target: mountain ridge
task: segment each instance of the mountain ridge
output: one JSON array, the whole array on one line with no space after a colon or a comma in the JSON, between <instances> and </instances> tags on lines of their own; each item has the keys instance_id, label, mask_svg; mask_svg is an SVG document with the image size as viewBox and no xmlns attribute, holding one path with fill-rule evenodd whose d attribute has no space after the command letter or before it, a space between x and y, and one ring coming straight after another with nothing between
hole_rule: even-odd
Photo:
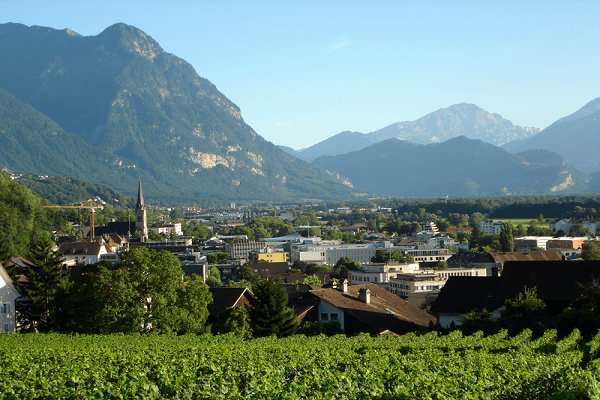
<instances>
[{"instance_id":1,"label":"mountain ridge","mask_svg":"<svg viewBox=\"0 0 600 400\"><path fill-rule=\"evenodd\" d=\"M479 139L497 145L533 135L539 132L539 128L524 127L513 125L511 121L502 118L499 114L491 113L473 104L467 103L459 103L432 112L414 121L406 121L394 123L376 131L365 134L358 132L344 131L312 146L299 152L306 161L311 161L322 155L337 155L361 149L378 142L393 138L410 141L414 143L421 144L440 142L463 135L475 139Z\"/></svg>"},{"instance_id":2,"label":"mountain ridge","mask_svg":"<svg viewBox=\"0 0 600 400\"><path fill-rule=\"evenodd\" d=\"M558 154L543 150L534 150L519 154L511 154L501 148L479 140L461 136L439 143L423 145L391 138L355 152L334 156L322 156L312 162L327 169L337 171L349 177L357 188L369 191L395 196L426 197L448 196L455 197L466 197L486 195L568 194L586 192L590 178L565 163L563 158Z\"/></svg>"},{"instance_id":3,"label":"mountain ridge","mask_svg":"<svg viewBox=\"0 0 600 400\"><path fill-rule=\"evenodd\" d=\"M165 52L155 40L135 27L120 23L109 27L96 36L84 36L42 27L28 27L18 24L0 24L0 54L9 55L0 66L0 87L53 120L67 132L71 132L95 148L131 162L167 189L149 188L147 196L163 196L167 192L179 197L194 198L201 196L213 198L246 200L287 200L299 198L340 199L361 195L346 178L310 165L287 154L263 138L244 122L239 108L206 79L199 76L194 67L175 55ZM77 178L92 182L99 178L89 174ZM54 174L74 175L68 172L55 171ZM26 64L28 68L20 69L20 64Z\"/></svg>"}]
</instances>

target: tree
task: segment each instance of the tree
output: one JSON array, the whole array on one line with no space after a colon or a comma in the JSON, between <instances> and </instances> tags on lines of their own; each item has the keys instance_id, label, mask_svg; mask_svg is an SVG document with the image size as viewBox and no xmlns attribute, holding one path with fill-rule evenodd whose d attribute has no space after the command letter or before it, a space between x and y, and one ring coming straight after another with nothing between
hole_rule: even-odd
<instances>
[{"instance_id":1,"label":"tree","mask_svg":"<svg viewBox=\"0 0 600 400\"><path fill-rule=\"evenodd\" d=\"M245 339L251 338L253 332L251 326L250 314L246 306L239 306L237 307L230 307L219 315L218 320L218 332L221 334L231 332Z\"/></svg>"},{"instance_id":2,"label":"tree","mask_svg":"<svg viewBox=\"0 0 600 400\"><path fill-rule=\"evenodd\" d=\"M212 267L210 270L209 276L206 281L206 284L212 287L218 287L222 286L221 275L219 269L216 267Z\"/></svg>"},{"instance_id":3,"label":"tree","mask_svg":"<svg viewBox=\"0 0 600 400\"><path fill-rule=\"evenodd\" d=\"M294 313L293 309L287 307L288 297L286 292L281 282L269 279L259 281L253 287L257 303L250 313L254 334L255 336L260 337L274 335L281 337L292 335L296 330L298 326L298 320Z\"/></svg>"},{"instance_id":4,"label":"tree","mask_svg":"<svg viewBox=\"0 0 600 400\"><path fill-rule=\"evenodd\" d=\"M435 270L444 270L448 268L448 266L447 262L441 261L440 261L432 268Z\"/></svg>"},{"instance_id":5,"label":"tree","mask_svg":"<svg viewBox=\"0 0 600 400\"><path fill-rule=\"evenodd\" d=\"M149 230L148 235L148 239L151 241L161 241L165 239L165 237L161 234L157 232L154 230Z\"/></svg>"},{"instance_id":6,"label":"tree","mask_svg":"<svg viewBox=\"0 0 600 400\"><path fill-rule=\"evenodd\" d=\"M20 310L21 322L24 331L36 332L35 331L47 332L55 329L57 315L60 309L61 303L69 289L69 270L63 266L62 255L53 252L53 244L49 237L40 234L37 239L29 257L34 265L26 269L25 274L28 282L24 285L24 297L30 301L21 302L24 309Z\"/></svg>"},{"instance_id":7,"label":"tree","mask_svg":"<svg viewBox=\"0 0 600 400\"><path fill-rule=\"evenodd\" d=\"M582 258L585 260L600 260L600 250L595 243L587 242L582 245Z\"/></svg>"},{"instance_id":8,"label":"tree","mask_svg":"<svg viewBox=\"0 0 600 400\"><path fill-rule=\"evenodd\" d=\"M582 296L572 302L570 306L561 312L558 317L557 325L560 334L568 334L575 328L579 329L583 335L590 338L597 333L600 328L600 281L594 280L583 287L583 292Z\"/></svg>"},{"instance_id":9,"label":"tree","mask_svg":"<svg viewBox=\"0 0 600 400\"><path fill-rule=\"evenodd\" d=\"M299 283L320 287L322 286L322 284L319 278L313 275L310 275L306 277Z\"/></svg>"},{"instance_id":10,"label":"tree","mask_svg":"<svg viewBox=\"0 0 600 400\"><path fill-rule=\"evenodd\" d=\"M512 228L507 222L503 223L503 224L499 239L501 251L504 252L513 252L513 241Z\"/></svg>"},{"instance_id":11,"label":"tree","mask_svg":"<svg viewBox=\"0 0 600 400\"><path fill-rule=\"evenodd\" d=\"M202 333L208 316L207 306L212 300L212 296L200 276L193 276L185 280L177 257L166 251L157 252L140 246L121 255L122 262L113 266L104 264L93 267L81 278L76 282L68 309L72 322L66 324L66 330L75 332L90 333L181 332Z\"/></svg>"},{"instance_id":12,"label":"tree","mask_svg":"<svg viewBox=\"0 0 600 400\"><path fill-rule=\"evenodd\" d=\"M375 254L371 259L371 262L376 263L383 263L391 261L394 261L402 263L409 263L414 262L414 258L409 254L404 254L400 251L377 250Z\"/></svg>"},{"instance_id":13,"label":"tree","mask_svg":"<svg viewBox=\"0 0 600 400\"><path fill-rule=\"evenodd\" d=\"M481 330L485 335L492 335L498 331L498 322L493 320L490 312L484 309L481 312L473 311L463 316L463 323L461 324L460 329L465 335L471 335Z\"/></svg>"},{"instance_id":14,"label":"tree","mask_svg":"<svg viewBox=\"0 0 600 400\"><path fill-rule=\"evenodd\" d=\"M502 324L514 332L519 332L526 328L538 330L541 328L540 320L543 314L545 307L545 302L537 297L537 291L536 287L530 288L525 287L523 292L519 293L514 300L506 300L505 305L506 309L502 313L501 318Z\"/></svg>"}]
</instances>

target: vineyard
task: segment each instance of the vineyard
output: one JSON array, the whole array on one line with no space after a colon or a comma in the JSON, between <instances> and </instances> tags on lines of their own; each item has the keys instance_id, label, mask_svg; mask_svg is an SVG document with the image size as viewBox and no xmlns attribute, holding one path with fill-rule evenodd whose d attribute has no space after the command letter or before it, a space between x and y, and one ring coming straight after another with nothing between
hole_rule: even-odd
<instances>
[{"instance_id":1,"label":"vineyard","mask_svg":"<svg viewBox=\"0 0 600 400\"><path fill-rule=\"evenodd\" d=\"M458 331L439 337L435 331L424 335L409 334L398 337L385 336L374 338L365 335L357 336L266 338L245 341L233 335L205 336L144 335L74 336L54 334L0 334L0 399L61 398L66 399L118 398L233 399L295 399L299 398L322 399L562 399L600 398L600 335L584 344L578 331L558 340L555 331L548 330L542 338L532 339L530 330L510 338L505 331L486 337L480 334L464 336Z\"/></svg>"}]
</instances>

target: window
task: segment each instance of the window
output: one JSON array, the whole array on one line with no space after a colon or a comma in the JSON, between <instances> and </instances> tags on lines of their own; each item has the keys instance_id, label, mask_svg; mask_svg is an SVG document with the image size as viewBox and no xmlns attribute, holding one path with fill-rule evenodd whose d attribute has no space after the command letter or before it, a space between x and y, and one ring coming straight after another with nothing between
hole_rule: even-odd
<instances>
[{"instance_id":1,"label":"window","mask_svg":"<svg viewBox=\"0 0 600 400\"><path fill-rule=\"evenodd\" d=\"M328 314L326 313L321 313L321 320L326 321L328 320Z\"/></svg>"},{"instance_id":2,"label":"window","mask_svg":"<svg viewBox=\"0 0 600 400\"><path fill-rule=\"evenodd\" d=\"M330 314L332 322L333 321L338 321L338 314L334 313L332 313L333 314Z\"/></svg>"},{"instance_id":3,"label":"window","mask_svg":"<svg viewBox=\"0 0 600 400\"><path fill-rule=\"evenodd\" d=\"M3 303L1 307L0 308L0 314L5 315L9 314L10 312L10 303Z\"/></svg>"},{"instance_id":4,"label":"window","mask_svg":"<svg viewBox=\"0 0 600 400\"><path fill-rule=\"evenodd\" d=\"M9 324L10 323L4 323L3 326L3 331L5 332L9 332L10 329Z\"/></svg>"}]
</instances>

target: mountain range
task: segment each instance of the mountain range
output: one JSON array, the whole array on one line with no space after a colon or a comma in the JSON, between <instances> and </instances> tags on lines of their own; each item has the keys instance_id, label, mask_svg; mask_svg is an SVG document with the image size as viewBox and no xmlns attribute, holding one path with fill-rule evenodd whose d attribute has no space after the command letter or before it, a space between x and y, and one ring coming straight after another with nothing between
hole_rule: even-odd
<instances>
[{"instance_id":1,"label":"mountain range","mask_svg":"<svg viewBox=\"0 0 600 400\"><path fill-rule=\"evenodd\" d=\"M344 177L292 157L258 135L242 118L240 109L207 80L199 76L192 66L183 60L164 51L157 42L137 28L123 24L115 24L96 36L82 36L72 31L9 23L0 25L0 114L0 137L4 151L0 156L0 167L26 173L67 175L90 182L106 184L124 193L135 194L137 178L142 178L146 195L150 199L225 200L296 200L300 198L339 199L362 195Z\"/></svg>"},{"instance_id":2,"label":"mountain range","mask_svg":"<svg viewBox=\"0 0 600 400\"><path fill-rule=\"evenodd\" d=\"M417 120L397 123L371 133L343 132L302 151L274 146L244 122L239 108L184 60L164 51L158 43L136 27L117 23L97 35L84 37L72 31L9 23L0 25L0 144L0 168L22 173L70 176L88 182L107 185L123 193L135 195L138 179L142 180L146 197L160 203L195 203L204 205L233 201L297 201L302 199L345 200L376 193L398 196L471 196L513 194L567 194L600 191L600 165L597 160L599 146L600 98L543 130L514 126L510 121L466 102L435 111Z\"/></svg>"},{"instance_id":3,"label":"mountain range","mask_svg":"<svg viewBox=\"0 0 600 400\"><path fill-rule=\"evenodd\" d=\"M422 145L396 139L389 139L358 151L336 156L323 156L313 161L313 164L345 174L357 188L394 196L429 197L451 197L585 193L589 187L590 177L569 166L559 154L543 150L533 150L516 154L512 154L497 146L462 136L439 143Z\"/></svg>"},{"instance_id":4,"label":"mountain range","mask_svg":"<svg viewBox=\"0 0 600 400\"><path fill-rule=\"evenodd\" d=\"M558 120L537 134L529 138L504 144L503 148L514 153L534 149L544 149L556 152L562 155L568 164L585 173L600 172L600 97L591 101L574 113Z\"/></svg>"},{"instance_id":5,"label":"mountain range","mask_svg":"<svg viewBox=\"0 0 600 400\"><path fill-rule=\"evenodd\" d=\"M499 115L490 113L473 104L461 103L428 114L414 121L399 122L367 134L356 132L345 131L331 137L308 148L297 151L282 147L283 150L297 157L309 162L321 156L343 154L359 150L388 139L393 138L417 144L426 144L445 141L460 136L481 140L498 146L511 141L524 139L536 134L541 130L537 128L516 126Z\"/></svg>"}]
</instances>

